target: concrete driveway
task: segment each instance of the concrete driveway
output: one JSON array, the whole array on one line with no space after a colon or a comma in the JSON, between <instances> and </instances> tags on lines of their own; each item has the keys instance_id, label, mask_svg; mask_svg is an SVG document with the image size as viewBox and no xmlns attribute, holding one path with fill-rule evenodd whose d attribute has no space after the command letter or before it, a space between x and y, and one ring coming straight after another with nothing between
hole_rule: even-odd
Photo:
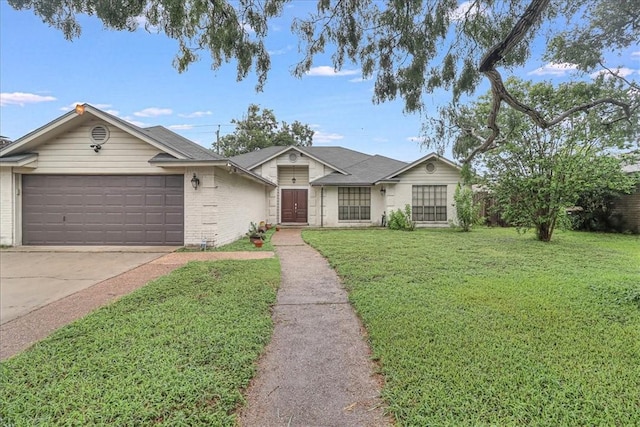
<instances>
[{"instance_id":1,"label":"concrete driveway","mask_svg":"<svg viewBox=\"0 0 640 427\"><path fill-rule=\"evenodd\" d=\"M175 247L127 248L104 247L78 248L63 247L59 248L38 248L31 247L5 250L0 251L0 324L22 316L38 308L151 261L176 249Z\"/></svg>"}]
</instances>

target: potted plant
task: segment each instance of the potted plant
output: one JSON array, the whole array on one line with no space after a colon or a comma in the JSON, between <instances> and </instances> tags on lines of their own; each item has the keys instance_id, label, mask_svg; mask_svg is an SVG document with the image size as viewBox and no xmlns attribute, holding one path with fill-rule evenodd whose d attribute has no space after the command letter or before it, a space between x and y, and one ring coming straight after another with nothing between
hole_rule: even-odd
<instances>
[{"instance_id":1,"label":"potted plant","mask_svg":"<svg viewBox=\"0 0 640 427\"><path fill-rule=\"evenodd\" d=\"M252 222L251 221L250 226L250 227L247 233L247 235L252 243L257 247L261 247L263 243L264 237L264 232L260 229L256 223Z\"/></svg>"}]
</instances>

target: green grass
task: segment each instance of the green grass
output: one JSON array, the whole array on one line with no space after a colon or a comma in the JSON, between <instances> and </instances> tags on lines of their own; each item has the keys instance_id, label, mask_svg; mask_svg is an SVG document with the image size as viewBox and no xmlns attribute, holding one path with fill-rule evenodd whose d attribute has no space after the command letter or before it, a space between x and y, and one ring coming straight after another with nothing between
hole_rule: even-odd
<instances>
[{"instance_id":1,"label":"green grass","mask_svg":"<svg viewBox=\"0 0 640 427\"><path fill-rule=\"evenodd\" d=\"M303 237L327 257L345 281L351 300L367 328L374 358L378 360L386 382L382 394L399 425L413 426L606 425L640 425L640 237L634 236L556 232L553 243L536 242L532 234L518 235L513 229L480 229L467 234L447 229L398 232L386 230L350 231L305 231Z\"/></svg>"},{"instance_id":2,"label":"green grass","mask_svg":"<svg viewBox=\"0 0 640 427\"><path fill-rule=\"evenodd\" d=\"M274 228L265 232L265 236L263 246L259 248L255 247L248 237L243 237L229 244L218 247L208 247L206 251L220 252L243 251L273 251L274 247L271 243L271 238L276 229ZM200 251L200 249L198 248L183 247L178 250L180 252L187 252Z\"/></svg>"},{"instance_id":3,"label":"green grass","mask_svg":"<svg viewBox=\"0 0 640 427\"><path fill-rule=\"evenodd\" d=\"M275 259L264 260L191 263L121 299L58 331L32 348L0 365L0 425L22 426L39 425L235 425L234 411L243 403L242 391L254 374L256 360L270 338L272 327L270 312L280 278L279 262Z\"/></svg>"},{"instance_id":4,"label":"green grass","mask_svg":"<svg viewBox=\"0 0 640 427\"><path fill-rule=\"evenodd\" d=\"M233 251L272 251L275 249L271 243L271 237L275 231L275 227L265 232L265 236L263 246L260 248L255 247L250 241L248 237L244 237L236 241L226 245L220 247L215 249L217 251L222 251L226 252Z\"/></svg>"}]
</instances>

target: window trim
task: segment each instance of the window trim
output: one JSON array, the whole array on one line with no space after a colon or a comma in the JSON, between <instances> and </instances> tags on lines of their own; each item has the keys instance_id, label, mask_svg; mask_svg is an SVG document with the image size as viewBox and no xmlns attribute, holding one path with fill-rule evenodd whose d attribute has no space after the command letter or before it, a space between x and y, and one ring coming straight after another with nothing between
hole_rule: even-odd
<instances>
[{"instance_id":1,"label":"window trim","mask_svg":"<svg viewBox=\"0 0 640 427\"><path fill-rule=\"evenodd\" d=\"M448 220L448 209L447 207L448 185L412 185L412 220L419 223L446 223ZM423 204L418 204L421 199ZM430 217L434 219L425 219Z\"/></svg>"},{"instance_id":2,"label":"window trim","mask_svg":"<svg viewBox=\"0 0 640 427\"><path fill-rule=\"evenodd\" d=\"M338 187L338 221L343 223L352 222L364 223L371 222L371 187L359 186L352 187L348 186Z\"/></svg>"}]
</instances>

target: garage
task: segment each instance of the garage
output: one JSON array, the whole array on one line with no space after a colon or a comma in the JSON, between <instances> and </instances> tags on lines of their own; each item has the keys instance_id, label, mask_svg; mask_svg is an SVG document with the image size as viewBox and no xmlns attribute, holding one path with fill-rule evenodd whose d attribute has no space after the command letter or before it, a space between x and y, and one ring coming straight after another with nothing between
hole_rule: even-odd
<instances>
[{"instance_id":1,"label":"garage","mask_svg":"<svg viewBox=\"0 0 640 427\"><path fill-rule=\"evenodd\" d=\"M23 244L28 245L184 245L184 175L129 175L125 176L103 175L22 175L22 222Z\"/></svg>"}]
</instances>

